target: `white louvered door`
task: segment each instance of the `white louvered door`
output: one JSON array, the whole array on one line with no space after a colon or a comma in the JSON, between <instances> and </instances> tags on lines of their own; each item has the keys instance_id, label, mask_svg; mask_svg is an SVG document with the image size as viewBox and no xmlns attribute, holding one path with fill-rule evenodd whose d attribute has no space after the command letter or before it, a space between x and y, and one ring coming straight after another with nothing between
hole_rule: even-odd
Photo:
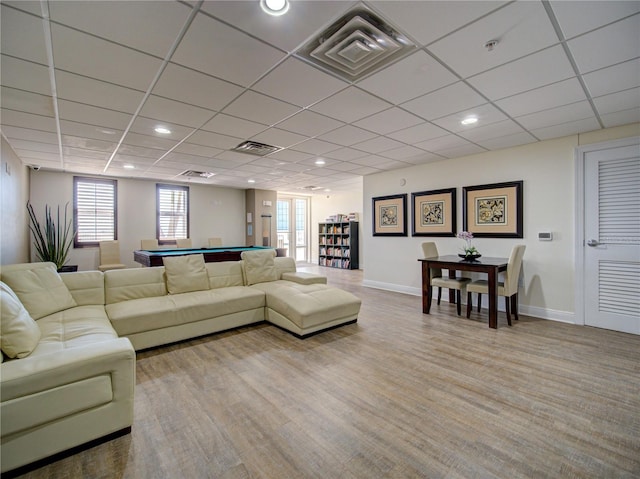
<instances>
[{"instance_id":1,"label":"white louvered door","mask_svg":"<svg viewBox=\"0 0 640 479\"><path fill-rule=\"evenodd\" d=\"M629 333L640 334L640 147L635 145L585 152L585 218L584 222L585 296L585 324Z\"/></svg>"}]
</instances>

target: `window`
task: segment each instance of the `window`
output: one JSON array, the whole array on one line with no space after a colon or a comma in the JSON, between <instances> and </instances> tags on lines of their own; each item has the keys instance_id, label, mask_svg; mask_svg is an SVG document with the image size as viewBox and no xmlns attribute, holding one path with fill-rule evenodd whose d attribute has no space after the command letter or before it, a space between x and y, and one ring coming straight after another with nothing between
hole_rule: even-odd
<instances>
[{"instance_id":1,"label":"window","mask_svg":"<svg viewBox=\"0 0 640 479\"><path fill-rule=\"evenodd\" d=\"M175 243L176 239L189 238L189 188L185 186L181 186L157 184L157 238L160 244L168 244Z\"/></svg>"},{"instance_id":2,"label":"window","mask_svg":"<svg viewBox=\"0 0 640 479\"><path fill-rule=\"evenodd\" d=\"M117 239L117 181L113 180L79 177L74 177L74 226L76 233L74 241L74 247L96 247L100 241Z\"/></svg>"}]
</instances>

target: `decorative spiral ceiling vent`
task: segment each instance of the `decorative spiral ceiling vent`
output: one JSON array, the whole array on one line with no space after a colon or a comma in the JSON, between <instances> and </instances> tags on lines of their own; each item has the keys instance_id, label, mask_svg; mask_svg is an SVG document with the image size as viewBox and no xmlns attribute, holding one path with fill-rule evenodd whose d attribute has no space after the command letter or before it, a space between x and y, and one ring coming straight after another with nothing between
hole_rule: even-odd
<instances>
[{"instance_id":1,"label":"decorative spiral ceiling vent","mask_svg":"<svg viewBox=\"0 0 640 479\"><path fill-rule=\"evenodd\" d=\"M323 68L328 69L349 81L354 81L383 67L393 61L407 54L417 47L405 36L392 27L384 20L363 5L349 12L310 41L295 54Z\"/></svg>"}]
</instances>

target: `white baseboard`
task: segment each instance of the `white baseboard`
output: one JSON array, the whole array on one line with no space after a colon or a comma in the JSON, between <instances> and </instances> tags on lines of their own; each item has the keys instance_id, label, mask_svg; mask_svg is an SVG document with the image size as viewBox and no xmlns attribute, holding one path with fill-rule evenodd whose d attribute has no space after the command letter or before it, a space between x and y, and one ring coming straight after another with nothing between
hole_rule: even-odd
<instances>
[{"instance_id":1,"label":"white baseboard","mask_svg":"<svg viewBox=\"0 0 640 479\"><path fill-rule=\"evenodd\" d=\"M566 311L562 311L519 304L519 312L524 315L544 319L573 324L576 324L575 317L575 313ZM408 286L369 280L363 280L363 286L378 289L406 294L414 296L422 296L422 289ZM498 310L504 312L504 298L498 301ZM443 287L442 300L448 302L448 291ZM486 295L483 295L482 307L488 308ZM463 304L466 304L466 297L462 296Z\"/></svg>"}]
</instances>

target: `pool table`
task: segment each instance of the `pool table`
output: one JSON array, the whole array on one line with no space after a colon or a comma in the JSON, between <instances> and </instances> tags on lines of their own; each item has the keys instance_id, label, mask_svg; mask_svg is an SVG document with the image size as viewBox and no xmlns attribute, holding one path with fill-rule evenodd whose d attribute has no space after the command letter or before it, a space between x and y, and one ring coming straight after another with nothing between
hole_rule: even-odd
<instances>
[{"instance_id":1,"label":"pool table","mask_svg":"<svg viewBox=\"0 0 640 479\"><path fill-rule=\"evenodd\" d=\"M244 251L249 251L271 249L275 249L270 247L256 246L242 246L238 247L223 247L201 248L187 248L169 249L147 250L134 250L134 260L139 263L145 266L163 266L163 258L170 256L178 256L194 254L203 254L206 263L207 262L237 261L241 259L241 253Z\"/></svg>"}]
</instances>

